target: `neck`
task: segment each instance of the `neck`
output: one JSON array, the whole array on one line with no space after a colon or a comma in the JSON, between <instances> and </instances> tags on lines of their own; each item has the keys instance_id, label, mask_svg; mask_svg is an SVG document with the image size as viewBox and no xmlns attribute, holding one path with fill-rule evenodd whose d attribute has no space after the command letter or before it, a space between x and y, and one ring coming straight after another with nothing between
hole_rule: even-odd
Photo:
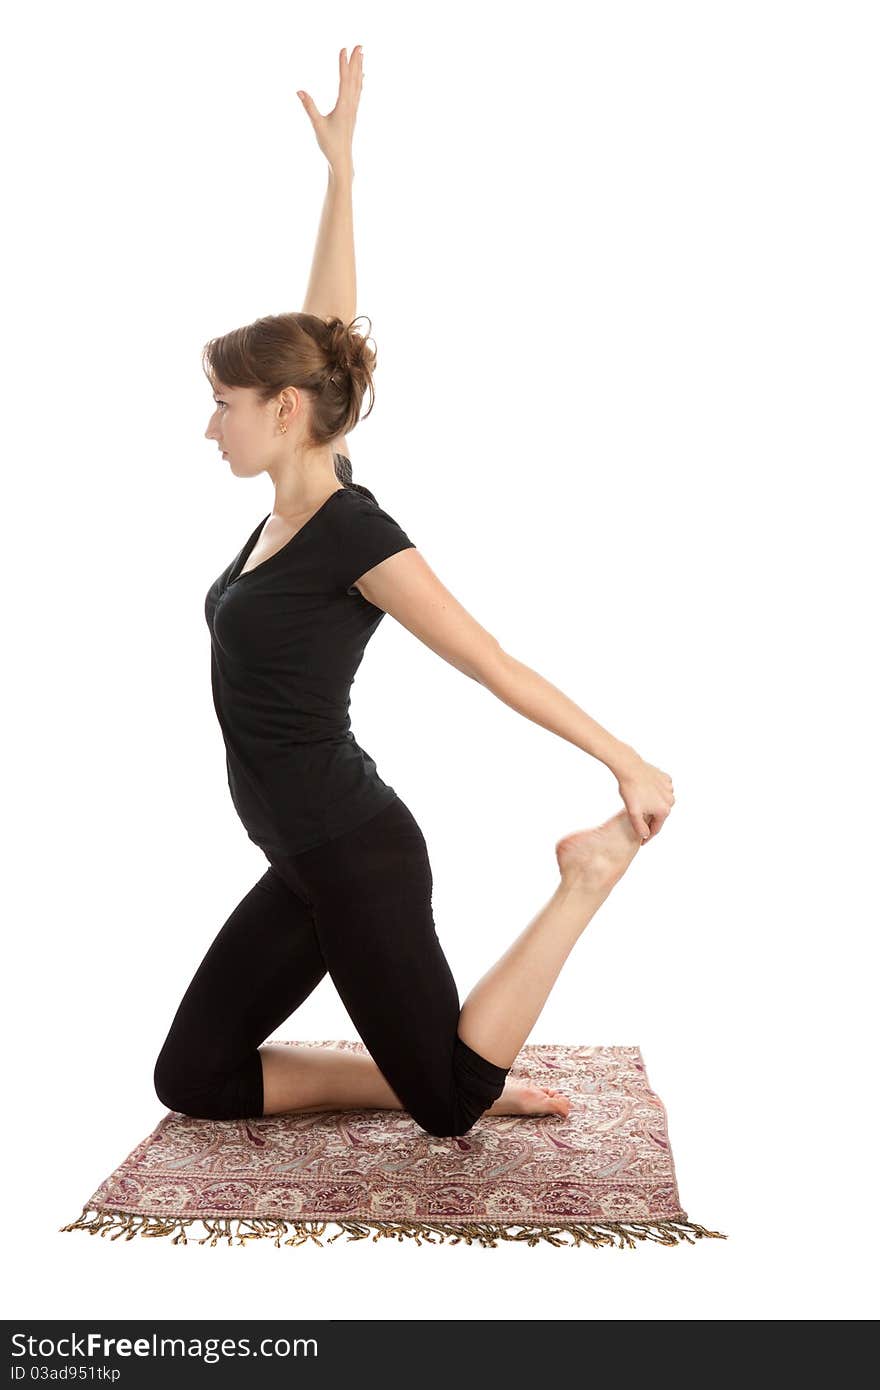
<instances>
[{"instance_id":1,"label":"neck","mask_svg":"<svg viewBox=\"0 0 880 1390\"><path fill-rule=\"evenodd\" d=\"M294 454L284 461L274 478L275 490L274 513L283 518L294 520L311 512L323 503L329 495L340 488L342 484L335 468L333 448L328 445L320 449Z\"/></svg>"}]
</instances>

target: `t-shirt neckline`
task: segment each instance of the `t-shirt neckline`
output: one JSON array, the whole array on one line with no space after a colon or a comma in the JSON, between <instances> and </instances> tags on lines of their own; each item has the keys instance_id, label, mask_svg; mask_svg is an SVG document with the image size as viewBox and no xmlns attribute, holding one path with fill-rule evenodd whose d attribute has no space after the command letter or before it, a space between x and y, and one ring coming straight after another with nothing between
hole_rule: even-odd
<instances>
[{"instance_id":1,"label":"t-shirt neckline","mask_svg":"<svg viewBox=\"0 0 880 1390\"><path fill-rule=\"evenodd\" d=\"M301 535L324 511L331 501L342 493L352 491L348 487L344 486L331 493L325 500L281 547L250 570L245 571L244 567L257 544L264 527L272 513L267 514L258 525L253 539L242 556L238 570L228 581L227 587L257 574L289 550Z\"/></svg>"}]
</instances>

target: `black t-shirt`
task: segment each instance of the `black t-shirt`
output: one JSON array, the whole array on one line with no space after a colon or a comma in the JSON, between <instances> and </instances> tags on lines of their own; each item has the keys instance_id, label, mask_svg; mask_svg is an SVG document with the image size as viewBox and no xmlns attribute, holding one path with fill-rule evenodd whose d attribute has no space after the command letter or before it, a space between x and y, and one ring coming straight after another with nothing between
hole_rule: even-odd
<instances>
[{"instance_id":1,"label":"black t-shirt","mask_svg":"<svg viewBox=\"0 0 880 1390\"><path fill-rule=\"evenodd\" d=\"M250 838L265 850L293 855L354 829L394 799L397 793L379 777L374 760L356 743L349 720L350 689L367 644L385 613L362 596L354 583L380 561L414 544L393 518L373 500L348 486L335 491L283 547L250 571L241 572L268 518L264 517L235 558L210 587L204 610L211 635L211 675L214 704L226 747L228 781L233 802Z\"/></svg>"}]
</instances>

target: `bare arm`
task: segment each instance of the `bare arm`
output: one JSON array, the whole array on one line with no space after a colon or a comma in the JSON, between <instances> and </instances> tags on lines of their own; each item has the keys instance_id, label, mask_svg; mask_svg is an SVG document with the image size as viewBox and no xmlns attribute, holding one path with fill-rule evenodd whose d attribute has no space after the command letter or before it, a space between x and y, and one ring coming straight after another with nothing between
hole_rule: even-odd
<instances>
[{"instance_id":1,"label":"bare arm","mask_svg":"<svg viewBox=\"0 0 880 1390\"><path fill-rule=\"evenodd\" d=\"M322 317L337 315L347 324L356 316L356 278L352 194L354 172L352 142L363 72L363 55L359 45L348 60L344 48L339 55L339 89L336 105L326 117L320 114L310 96L302 90L299 94L313 126L320 147L328 162L328 181L305 299L302 311Z\"/></svg>"},{"instance_id":2,"label":"bare arm","mask_svg":"<svg viewBox=\"0 0 880 1390\"><path fill-rule=\"evenodd\" d=\"M485 687L501 701L535 723L558 735L619 773L637 755L632 747L620 741L549 681L504 650L493 635L480 625L446 588L416 548L410 548L388 558L362 576L356 585L366 599L390 614L442 658Z\"/></svg>"},{"instance_id":3,"label":"bare arm","mask_svg":"<svg viewBox=\"0 0 880 1390\"><path fill-rule=\"evenodd\" d=\"M675 802L670 775L644 761L633 747L616 738L553 684L505 651L494 637L471 616L440 581L416 547L408 547L372 567L355 584L367 600L387 612L445 660L482 685L512 709L601 761L612 771L635 831L646 840L658 835Z\"/></svg>"},{"instance_id":4,"label":"bare arm","mask_svg":"<svg viewBox=\"0 0 880 1390\"><path fill-rule=\"evenodd\" d=\"M352 188L354 172L352 148L353 134L363 75L363 55L361 47L356 46L349 61L344 48L339 55L339 89L336 106L326 117L320 115L310 95L302 90L298 93L310 119L321 149L328 161L328 181L304 304L303 311L324 318L336 315L349 324L356 316L356 273L353 222ZM334 449L350 458L348 439L342 435L332 442Z\"/></svg>"},{"instance_id":5,"label":"bare arm","mask_svg":"<svg viewBox=\"0 0 880 1390\"><path fill-rule=\"evenodd\" d=\"M347 325L356 317L356 274L353 223L352 189L353 173L351 169L329 167L328 180L303 311L324 318L337 314Z\"/></svg>"}]
</instances>

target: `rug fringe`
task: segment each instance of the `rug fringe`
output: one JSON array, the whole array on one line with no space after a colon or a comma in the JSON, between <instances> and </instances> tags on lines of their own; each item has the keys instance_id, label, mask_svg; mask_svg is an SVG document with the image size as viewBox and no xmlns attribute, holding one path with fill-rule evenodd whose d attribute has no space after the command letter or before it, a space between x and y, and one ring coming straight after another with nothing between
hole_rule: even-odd
<instances>
[{"instance_id":1,"label":"rug fringe","mask_svg":"<svg viewBox=\"0 0 880 1390\"><path fill-rule=\"evenodd\" d=\"M279 1218L191 1218L161 1217L109 1211L84 1207L79 1218L58 1230L64 1232L80 1229L104 1237L111 1231L111 1241L123 1236L127 1241L137 1236L157 1237L172 1236L172 1244L189 1244L187 1232L198 1221L208 1232L194 1243L216 1245L219 1239L234 1244L232 1225L237 1222L238 1245L260 1238L273 1239L276 1247L302 1244L310 1240L319 1245L330 1244L344 1234L350 1240L386 1237L438 1243L477 1243L485 1247L495 1247L498 1240L526 1241L530 1246L544 1240L556 1246L588 1244L635 1248L637 1240L648 1240L668 1246L703 1238L727 1239L727 1235L686 1220L667 1219L650 1222L599 1222L586 1224L552 1225L515 1223L505 1226L491 1223L457 1224L390 1223L365 1221L289 1221ZM325 1243L319 1238L333 1225L340 1227ZM560 1238L566 1234L574 1237L573 1242ZM289 1228L293 1235L281 1242Z\"/></svg>"}]
</instances>

